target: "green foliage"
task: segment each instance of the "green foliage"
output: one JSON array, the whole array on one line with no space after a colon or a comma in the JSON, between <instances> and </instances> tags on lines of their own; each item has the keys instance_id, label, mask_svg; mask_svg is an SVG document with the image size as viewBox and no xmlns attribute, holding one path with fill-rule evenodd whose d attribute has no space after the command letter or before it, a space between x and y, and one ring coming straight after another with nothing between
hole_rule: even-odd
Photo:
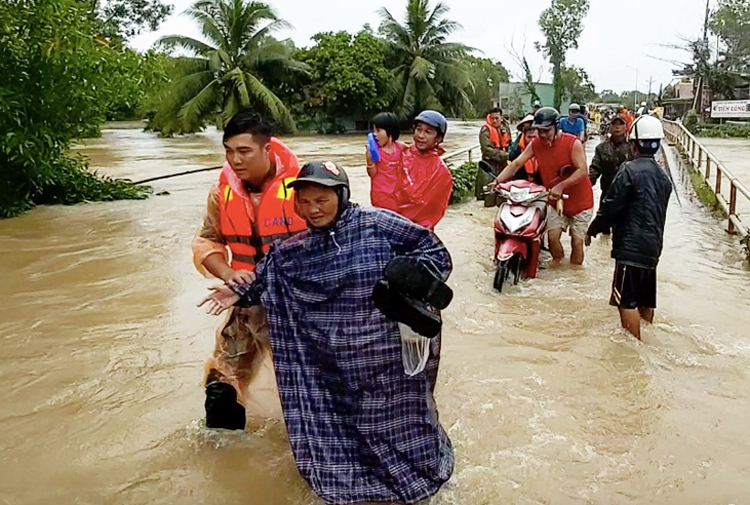
<instances>
[{"instance_id":1,"label":"green foliage","mask_svg":"<svg viewBox=\"0 0 750 505\"><path fill-rule=\"evenodd\" d=\"M695 111L691 110L687 114L684 119L683 124L687 130L692 133L696 133L698 128L698 119L699 119L698 115Z\"/></svg>"},{"instance_id":2,"label":"green foliage","mask_svg":"<svg viewBox=\"0 0 750 505\"><path fill-rule=\"evenodd\" d=\"M367 119L375 113L386 108L390 74L385 65L385 45L369 31L364 30L355 35L343 31L316 34L313 38L315 45L309 49L301 51L299 57L310 69L310 75L303 87L304 102L306 106L303 114L313 118L318 130L326 132L339 129L335 118L348 117Z\"/></svg>"},{"instance_id":3,"label":"green foliage","mask_svg":"<svg viewBox=\"0 0 750 505\"><path fill-rule=\"evenodd\" d=\"M117 38L128 38L138 34L145 30L156 30L159 26L173 11L173 6L160 0L81 0L92 6L99 16L100 33L108 37Z\"/></svg>"},{"instance_id":4,"label":"green foliage","mask_svg":"<svg viewBox=\"0 0 750 505\"><path fill-rule=\"evenodd\" d=\"M294 122L287 107L265 83L264 76L274 66L276 71L306 71L306 66L292 59L293 46L270 37L272 31L290 26L284 21L279 19L271 7L263 3L244 0L198 0L186 13L200 24L204 41L177 35L160 38L159 44L168 48L179 48L190 53L191 57L181 59L183 77L173 83L166 95L164 103L149 126L167 135L175 133L194 132L200 129L208 122L215 122L220 126L225 124L240 110L251 107L263 112L290 130L294 130Z\"/></svg>"},{"instance_id":5,"label":"green foliage","mask_svg":"<svg viewBox=\"0 0 750 505\"><path fill-rule=\"evenodd\" d=\"M103 97L105 104L105 113L106 119L116 121L142 119L148 115L149 110L153 110L155 101L170 83L169 70L173 64L168 56L162 53L152 50L142 54L127 48L123 48L115 54L115 59L109 73L113 82L118 84L109 88L107 96ZM151 116L156 113L152 111Z\"/></svg>"},{"instance_id":6,"label":"green foliage","mask_svg":"<svg viewBox=\"0 0 750 505\"><path fill-rule=\"evenodd\" d=\"M458 23L444 18L450 8L439 2L431 11L429 0L407 0L405 23L399 23L385 7L379 11L382 21L379 32L386 39L389 49L388 59L393 79L392 97L395 111L404 117L413 116L421 110L429 108L441 110L449 115L460 117L471 111L471 101L468 93L473 87L469 73L462 61L474 50L460 43L447 42L447 38L461 27Z\"/></svg>"},{"instance_id":7,"label":"green foliage","mask_svg":"<svg viewBox=\"0 0 750 505\"><path fill-rule=\"evenodd\" d=\"M478 167L477 163L467 162L452 170L451 169L454 183L453 190L450 200L450 204L460 203L469 197L473 197L475 193L475 187Z\"/></svg>"},{"instance_id":8,"label":"green foliage","mask_svg":"<svg viewBox=\"0 0 750 505\"><path fill-rule=\"evenodd\" d=\"M732 138L750 138L750 125L723 124L701 129L698 134L703 137Z\"/></svg>"},{"instance_id":9,"label":"green foliage","mask_svg":"<svg viewBox=\"0 0 750 505\"><path fill-rule=\"evenodd\" d=\"M583 30L583 21L589 9L589 0L552 0L551 6L543 11L539 19L540 28L546 39L544 43L537 43L535 47L549 59L553 67L554 107L559 110L562 104L565 87L563 72L567 50L578 48L578 40Z\"/></svg>"},{"instance_id":10,"label":"green foliage","mask_svg":"<svg viewBox=\"0 0 750 505\"><path fill-rule=\"evenodd\" d=\"M117 63L118 52L110 47L107 42L93 36L98 28L86 5L77 0L4 0L0 5L0 94L0 166L3 172L0 181L0 217L14 216L34 205L120 198L139 198L145 196L144 189L101 179L87 172L85 163L66 154L71 141L87 133L103 119L106 100L115 84L110 77L113 66Z\"/></svg>"},{"instance_id":11,"label":"green foliage","mask_svg":"<svg viewBox=\"0 0 750 505\"><path fill-rule=\"evenodd\" d=\"M564 94L568 96L571 102L580 103L584 104L597 98L597 94L594 85L591 81L587 73L583 68L572 66L563 66L561 71Z\"/></svg>"},{"instance_id":12,"label":"green foliage","mask_svg":"<svg viewBox=\"0 0 750 505\"><path fill-rule=\"evenodd\" d=\"M720 56L724 67L732 71L747 72L750 68L750 0L719 0L717 9L713 14L709 25L713 33L717 34L725 47Z\"/></svg>"},{"instance_id":13,"label":"green foliage","mask_svg":"<svg viewBox=\"0 0 750 505\"><path fill-rule=\"evenodd\" d=\"M747 254L748 260L750 260L750 233L740 239L740 243L744 246L746 254Z\"/></svg>"},{"instance_id":14,"label":"green foliage","mask_svg":"<svg viewBox=\"0 0 750 505\"><path fill-rule=\"evenodd\" d=\"M508 72L500 62L485 58L479 58L472 56L468 56L465 60L465 64L469 73L470 79L473 84L473 88L468 91L469 98L476 117L482 117L493 106L493 100L497 98L498 89L501 82L508 82L509 78Z\"/></svg>"}]
</instances>

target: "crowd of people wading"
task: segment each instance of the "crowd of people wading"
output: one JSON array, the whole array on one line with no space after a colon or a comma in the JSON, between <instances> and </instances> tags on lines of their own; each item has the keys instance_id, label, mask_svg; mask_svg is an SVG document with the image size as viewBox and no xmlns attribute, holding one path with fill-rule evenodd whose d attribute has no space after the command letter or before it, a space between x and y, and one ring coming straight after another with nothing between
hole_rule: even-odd
<instances>
[{"instance_id":1,"label":"crowd of people wading","mask_svg":"<svg viewBox=\"0 0 750 505\"><path fill-rule=\"evenodd\" d=\"M204 367L206 426L213 429L244 430L249 416L284 420L298 470L316 494L328 503L397 502L414 503L432 496L450 479L455 461L451 441L441 425L434 396L441 352L441 314L454 296L446 282L452 270L451 255L434 231L447 209L453 187L452 174L441 157L449 123L441 113L426 109L413 120L411 145L400 141L402 123L394 113L376 114L365 159L371 182L371 208L354 205L346 171L333 160L303 164L260 116L246 110L233 117L222 134L226 160L217 183L209 191L205 217L192 245L196 269L221 281L200 304L211 314L224 316L217 329L215 350ZM557 110L537 104L513 131L500 109L490 110L479 134L483 158L476 187L497 187L512 180L528 180L547 188L549 203L545 235L554 262L564 260L563 232L569 232L572 264L583 265L585 244L598 234L613 234L614 281L610 303L619 309L623 326L640 338L640 319L652 320L656 297L656 266L660 255L670 182L653 159L664 133L658 120L645 114L631 123L623 114L613 117L610 135L597 146L593 161L588 166L583 145L587 138L585 111L573 103L567 117L561 118ZM592 185L599 180L603 196L595 216Z\"/></svg>"}]
</instances>

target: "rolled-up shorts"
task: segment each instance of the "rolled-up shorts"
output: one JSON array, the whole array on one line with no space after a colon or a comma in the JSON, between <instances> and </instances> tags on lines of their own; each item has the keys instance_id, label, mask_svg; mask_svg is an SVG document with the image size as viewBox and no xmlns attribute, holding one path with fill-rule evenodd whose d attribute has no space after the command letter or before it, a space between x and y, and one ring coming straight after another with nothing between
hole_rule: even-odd
<instances>
[{"instance_id":1,"label":"rolled-up shorts","mask_svg":"<svg viewBox=\"0 0 750 505\"><path fill-rule=\"evenodd\" d=\"M562 232L569 231L571 235L574 235L580 239L584 239L594 215L594 208L586 210L573 217L569 217L565 215L560 215L553 206L549 206L547 217L548 215L547 230L562 229Z\"/></svg>"},{"instance_id":2,"label":"rolled-up shorts","mask_svg":"<svg viewBox=\"0 0 750 505\"><path fill-rule=\"evenodd\" d=\"M657 286L656 269L642 268L617 262L614 275L612 293L610 300L610 305L624 309L635 309L656 308L656 294Z\"/></svg>"}]
</instances>

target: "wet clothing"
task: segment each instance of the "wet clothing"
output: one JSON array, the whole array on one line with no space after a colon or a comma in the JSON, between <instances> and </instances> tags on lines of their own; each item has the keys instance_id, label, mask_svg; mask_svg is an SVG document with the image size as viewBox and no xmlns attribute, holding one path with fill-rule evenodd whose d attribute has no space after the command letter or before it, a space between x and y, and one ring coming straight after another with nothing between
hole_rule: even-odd
<instances>
[{"instance_id":1,"label":"wet clothing","mask_svg":"<svg viewBox=\"0 0 750 505\"><path fill-rule=\"evenodd\" d=\"M624 163L618 172L587 234L594 236L612 228L613 234L613 244L612 257L620 262L643 268L656 268L662 251L667 207L672 188L670 179L651 156L640 156L632 161Z\"/></svg>"},{"instance_id":2,"label":"wet clothing","mask_svg":"<svg viewBox=\"0 0 750 505\"><path fill-rule=\"evenodd\" d=\"M544 186L551 189L560 182L568 177L575 171L572 158L572 152L575 142L579 140L573 135L562 133L553 141L551 145L539 138L535 138L532 142L533 153L538 163L540 177ZM564 193L570 196L564 203L564 215L572 218L584 211L594 207L593 193L590 180L585 178L572 186L567 188Z\"/></svg>"},{"instance_id":3,"label":"wet clothing","mask_svg":"<svg viewBox=\"0 0 750 505\"><path fill-rule=\"evenodd\" d=\"M398 212L398 202L396 191L400 184L402 171L401 167L403 151L407 148L403 143L397 141L393 143L393 149L391 154L380 148L380 161L374 163L376 171L374 176L371 179L371 186L370 197L372 206L386 209Z\"/></svg>"},{"instance_id":4,"label":"wet clothing","mask_svg":"<svg viewBox=\"0 0 750 505\"><path fill-rule=\"evenodd\" d=\"M482 159L493 167L498 174L507 164L508 160L508 155L507 150L510 144L510 128L505 120L499 131L492 127L498 134L499 139L505 139L498 145L493 144L490 133L491 133L490 126L484 125L481 127L479 135L480 148L482 153Z\"/></svg>"},{"instance_id":5,"label":"wet clothing","mask_svg":"<svg viewBox=\"0 0 750 505\"><path fill-rule=\"evenodd\" d=\"M580 117L576 117L575 121L571 122L569 117L564 117L559 120L559 126L560 130L564 132L578 137L581 133L585 133L586 129L586 125L584 120Z\"/></svg>"},{"instance_id":6,"label":"wet clothing","mask_svg":"<svg viewBox=\"0 0 750 505\"><path fill-rule=\"evenodd\" d=\"M293 233L306 229L306 225L293 211L292 193L285 185L296 177L299 170L297 158L286 145L272 137L270 154L276 174L266 182L261 193L249 193L236 176L232 178L231 167L225 166L218 183L210 189L203 223L193 240L192 246L194 266L205 276L211 275L202 264L211 254L220 254L235 270L242 269L253 270L256 263L276 239L287 238ZM250 417L281 419L281 410L274 374L264 310L259 306L231 309L216 331L214 352L205 364L204 384L222 382L232 385L237 392L238 400L246 409Z\"/></svg>"},{"instance_id":7,"label":"wet clothing","mask_svg":"<svg viewBox=\"0 0 750 505\"><path fill-rule=\"evenodd\" d=\"M274 246L258 269L255 284L238 288L242 305L260 299L266 308L277 379L289 439L299 471L315 492L328 503L337 504L402 501L411 504L434 495L451 476L454 460L450 439L438 421L438 414L433 395L439 362L440 336L431 340L431 351L426 370L410 378L404 372L398 324L385 318L375 306L371 295L388 262L397 255L411 256L440 278L445 280L452 269L449 253L433 233L389 211L350 206L330 230L309 230Z\"/></svg>"},{"instance_id":8,"label":"wet clothing","mask_svg":"<svg viewBox=\"0 0 750 505\"><path fill-rule=\"evenodd\" d=\"M549 204L547 214L547 230L561 229L564 232L568 231L571 236L575 236L581 239L585 238L589 226L594 215L593 208L581 212L572 217L559 214L554 206Z\"/></svg>"},{"instance_id":9,"label":"wet clothing","mask_svg":"<svg viewBox=\"0 0 750 505\"><path fill-rule=\"evenodd\" d=\"M398 213L415 223L432 230L443 217L448 206L453 187L453 179L450 171L441 158L444 153L443 149L439 147L427 152L421 152L413 145L403 152L402 178L401 183L396 192L399 205Z\"/></svg>"},{"instance_id":10,"label":"wet clothing","mask_svg":"<svg viewBox=\"0 0 750 505\"><path fill-rule=\"evenodd\" d=\"M623 163L632 159L631 148L626 137L617 142L611 137L597 145L594 156L589 167L589 176L592 186L601 178L600 185L603 200L618 170Z\"/></svg>"},{"instance_id":11,"label":"wet clothing","mask_svg":"<svg viewBox=\"0 0 750 505\"><path fill-rule=\"evenodd\" d=\"M642 268L625 263L617 262L614 275L612 293L610 299L610 305L620 308L627 309L631 309L656 308L657 277L655 268Z\"/></svg>"}]
</instances>

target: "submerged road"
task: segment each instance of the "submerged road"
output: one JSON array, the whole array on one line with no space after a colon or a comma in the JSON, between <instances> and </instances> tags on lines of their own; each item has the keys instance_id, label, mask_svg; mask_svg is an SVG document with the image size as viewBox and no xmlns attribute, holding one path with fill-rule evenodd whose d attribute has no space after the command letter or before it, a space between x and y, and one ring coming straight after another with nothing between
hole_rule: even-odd
<instances>
[{"instance_id":1,"label":"submerged road","mask_svg":"<svg viewBox=\"0 0 750 505\"><path fill-rule=\"evenodd\" d=\"M675 174L684 207L670 204L664 256L659 269L659 302L656 324L645 329L642 343L620 331L616 311L607 305L613 266L606 237L595 240L581 269L563 265L500 295L492 290L493 211L473 201L450 209L436 231L451 251L456 266L450 281L457 298L445 313L444 350L437 392L441 418L455 445L457 461L453 479L431 503L438 505L625 504L729 505L745 503L750 495L750 440L746 437L750 406L750 276L739 246L693 198L686 178ZM287 505L319 504L295 470L282 425L262 423L245 433L216 433L203 428L202 362L212 348L215 320L194 307L210 283L193 270L189 245L204 209L207 192L219 173L205 173L159 182L154 189L171 193L144 201L39 208L17 219L0 221L1 278L0 291L0 377L4 386L0 392L0 502L12 504L173 504L240 503ZM138 130L111 128L79 149L92 159L92 168L120 177L142 177L218 164L223 156L217 132L176 139L161 139ZM368 182L363 165L363 138L317 136L288 139L302 160L331 158L349 169L355 201L367 202ZM475 143L478 124L450 124L448 150ZM740 159L741 168L750 172L749 161Z\"/></svg>"}]
</instances>

